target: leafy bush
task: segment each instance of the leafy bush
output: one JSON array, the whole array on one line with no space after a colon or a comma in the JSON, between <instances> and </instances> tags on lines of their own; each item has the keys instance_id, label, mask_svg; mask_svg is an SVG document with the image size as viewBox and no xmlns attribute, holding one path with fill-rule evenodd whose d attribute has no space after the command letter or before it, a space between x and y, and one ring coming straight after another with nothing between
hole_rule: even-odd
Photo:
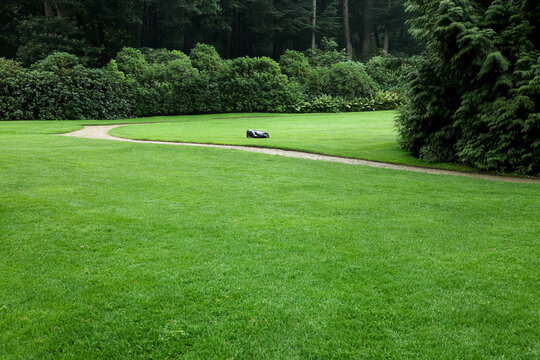
<instances>
[{"instance_id":1,"label":"leafy bush","mask_svg":"<svg viewBox=\"0 0 540 360\"><path fill-rule=\"evenodd\" d=\"M145 59L147 63L152 64L166 64L171 61L181 59L187 58L187 55L180 51L176 50L169 51L169 50L161 48L162 49L142 48L141 52Z\"/></svg>"},{"instance_id":2,"label":"leafy bush","mask_svg":"<svg viewBox=\"0 0 540 360\"><path fill-rule=\"evenodd\" d=\"M164 49L146 49L142 51L131 48L124 48L117 55L118 68L125 73L130 92L135 102L134 112L136 116L187 114L197 111L195 94L193 88L197 82L199 74L198 70L193 68L189 57L183 53L175 50L171 51Z\"/></svg>"},{"instance_id":3,"label":"leafy bush","mask_svg":"<svg viewBox=\"0 0 540 360\"><path fill-rule=\"evenodd\" d=\"M213 46L197 43L195 47L191 51L189 56L191 60L192 65L200 71L204 71L208 72L212 74L216 74L219 70L222 65L222 59Z\"/></svg>"},{"instance_id":4,"label":"leafy bush","mask_svg":"<svg viewBox=\"0 0 540 360\"><path fill-rule=\"evenodd\" d=\"M406 59L398 58L386 53L381 54L373 57L365 64L365 70L378 85L381 90L385 90L400 91L401 89L400 79L405 73L406 66L408 62Z\"/></svg>"},{"instance_id":5,"label":"leafy bush","mask_svg":"<svg viewBox=\"0 0 540 360\"><path fill-rule=\"evenodd\" d=\"M297 102L302 96L300 86L294 82L289 82L287 76L282 74L278 64L272 59L265 57L257 58L241 57L227 62L220 74L220 90L223 109L227 112L250 112L254 111L271 112L283 112L288 106Z\"/></svg>"},{"instance_id":6,"label":"leafy bush","mask_svg":"<svg viewBox=\"0 0 540 360\"><path fill-rule=\"evenodd\" d=\"M7 120L32 119L33 118L30 114L26 103L27 99L24 95L24 90L30 83L27 69L23 68L21 64L12 60L8 60L4 58L0 58L0 119Z\"/></svg>"},{"instance_id":7,"label":"leafy bush","mask_svg":"<svg viewBox=\"0 0 540 360\"><path fill-rule=\"evenodd\" d=\"M369 75L365 72L363 64L356 62L347 61L334 64L329 67L316 67L312 68L306 80L305 85L308 93L313 96L327 95L351 98L364 97L374 95L377 89L377 85Z\"/></svg>"},{"instance_id":8,"label":"leafy bush","mask_svg":"<svg viewBox=\"0 0 540 360\"><path fill-rule=\"evenodd\" d=\"M76 64L74 56L64 53L55 53L38 63L31 69L27 69L10 60L0 59L0 118L7 120L38 119L92 119L129 117L131 113L131 101L126 97L127 85L118 72L114 73L111 68L97 69L89 69Z\"/></svg>"},{"instance_id":9,"label":"leafy bush","mask_svg":"<svg viewBox=\"0 0 540 360\"><path fill-rule=\"evenodd\" d=\"M128 76L133 78L137 80L141 80L144 76L147 69L147 63L145 58L141 51L133 48L128 47L124 47L117 55L115 59L119 70L126 74Z\"/></svg>"},{"instance_id":10,"label":"leafy bush","mask_svg":"<svg viewBox=\"0 0 540 360\"><path fill-rule=\"evenodd\" d=\"M284 54L280 58L279 63L282 73L288 76L289 78L296 79L301 82L305 81L308 75L311 70L311 67L308 58L302 53L297 51L291 50L286 50Z\"/></svg>"},{"instance_id":11,"label":"leafy bush","mask_svg":"<svg viewBox=\"0 0 540 360\"><path fill-rule=\"evenodd\" d=\"M104 68L90 69L85 67L82 60L73 54L55 53L27 68L16 62L0 59L0 119L94 119L142 116L223 112L250 112L254 111L273 112L317 112L358 111L395 108L402 98L390 92L375 93L376 85L365 71L362 63L338 62L326 67L320 66L312 68L304 54L288 50L281 58L281 66L270 58L254 58L246 57L223 61L212 46L198 44L187 57L183 52L163 49L136 49L125 47ZM282 73L282 67L290 77Z\"/></svg>"},{"instance_id":12,"label":"leafy bush","mask_svg":"<svg viewBox=\"0 0 540 360\"><path fill-rule=\"evenodd\" d=\"M329 76L329 89L328 93L335 96L342 96L348 98L364 97L374 95L377 88L377 84L373 80L365 71L363 63L349 61L335 64L330 67Z\"/></svg>"},{"instance_id":13,"label":"leafy bush","mask_svg":"<svg viewBox=\"0 0 540 360\"><path fill-rule=\"evenodd\" d=\"M287 110L290 112L300 113L323 112L354 112L365 111L388 110L392 110L402 105L403 101L400 93L390 92L377 92L375 96L356 98L346 98L339 96L332 96L324 94L315 97L310 100L305 100L291 106Z\"/></svg>"},{"instance_id":14,"label":"leafy bush","mask_svg":"<svg viewBox=\"0 0 540 360\"><path fill-rule=\"evenodd\" d=\"M315 67L328 67L334 64L347 61L348 59L345 49L339 51L337 50L338 46L337 42L333 39L324 37L321 40L321 44L319 48L311 49L306 51L306 55L309 60L310 64Z\"/></svg>"}]
</instances>

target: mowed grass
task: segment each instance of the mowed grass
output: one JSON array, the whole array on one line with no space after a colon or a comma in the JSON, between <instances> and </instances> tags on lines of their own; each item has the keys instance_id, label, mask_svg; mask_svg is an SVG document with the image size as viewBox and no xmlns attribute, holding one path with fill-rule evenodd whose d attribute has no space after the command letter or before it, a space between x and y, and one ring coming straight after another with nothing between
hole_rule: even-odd
<instances>
[{"instance_id":1,"label":"mowed grass","mask_svg":"<svg viewBox=\"0 0 540 360\"><path fill-rule=\"evenodd\" d=\"M0 123L0 352L2 359L166 359L359 359L368 358L461 359L484 358L537 359L540 355L539 311L540 287L539 275L540 187L536 184L519 184L369 168L218 149L195 148L71 138L39 133L68 131L79 124L67 122Z\"/></svg>"},{"instance_id":2,"label":"mowed grass","mask_svg":"<svg viewBox=\"0 0 540 360\"><path fill-rule=\"evenodd\" d=\"M116 136L136 139L243 145L298 150L309 152L394 163L465 170L473 170L456 164L438 163L430 164L416 158L398 146L394 121L396 111L374 111L372 112L325 114L231 114L163 117L158 119L167 122L161 123L134 125L113 129L110 133ZM246 129L257 129L269 132L270 139L246 139ZM155 117L140 120L143 122L148 120L156 121Z\"/></svg>"}]
</instances>

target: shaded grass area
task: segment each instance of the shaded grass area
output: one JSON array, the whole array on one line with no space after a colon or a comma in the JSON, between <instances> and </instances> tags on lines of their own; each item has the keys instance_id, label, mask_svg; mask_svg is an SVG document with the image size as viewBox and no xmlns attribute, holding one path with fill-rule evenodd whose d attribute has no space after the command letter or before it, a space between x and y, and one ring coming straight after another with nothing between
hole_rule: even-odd
<instances>
[{"instance_id":1,"label":"shaded grass area","mask_svg":"<svg viewBox=\"0 0 540 360\"><path fill-rule=\"evenodd\" d=\"M30 134L40 128L24 124L17 135L0 133L0 352L7 359L32 358L178 358L295 359L318 358L352 359L365 358L539 358L539 243L540 187L535 184L499 183L485 180L422 174L287 158L227 150L126 143Z\"/></svg>"},{"instance_id":2,"label":"shaded grass area","mask_svg":"<svg viewBox=\"0 0 540 360\"><path fill-rule=\"evenodd\" d=\"M449 169L468 170L473 169L455 164L441 163L425 163L398 147L394 125L395 111L371 111L373 112L322 114L232 114L189 116L176 116L166 117L167 123L136 125L113 129L110 133L116 136L135 139L242 145L268 147L304 151L323 154L378 161ZM270 133L270 139L246 139L246 129L260 129Z\"/></svg>"}]
</instances>

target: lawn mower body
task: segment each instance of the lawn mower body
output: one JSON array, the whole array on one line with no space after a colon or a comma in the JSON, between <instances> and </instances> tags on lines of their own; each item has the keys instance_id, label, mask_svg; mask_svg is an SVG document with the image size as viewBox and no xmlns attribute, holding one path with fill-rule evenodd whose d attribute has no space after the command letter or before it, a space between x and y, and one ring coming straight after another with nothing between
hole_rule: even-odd
<instances>
[{"instance_id":1,"label":"lawn mower body","mask_svg":"<svg viewBox=\"0 0 540 360\"><path fill-rule=\"evenodd\" d=\"M268 133L260 130L247 130L246 135L247 138L268 138L270 137Z\"/></svg>"}]
</instances>

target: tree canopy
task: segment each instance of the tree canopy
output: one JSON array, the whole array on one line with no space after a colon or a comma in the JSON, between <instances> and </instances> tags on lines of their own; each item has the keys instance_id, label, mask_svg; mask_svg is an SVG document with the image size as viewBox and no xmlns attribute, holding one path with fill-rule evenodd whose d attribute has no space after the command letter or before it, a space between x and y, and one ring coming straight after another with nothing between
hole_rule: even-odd
<instances>
[{"instance_id":1,"label":"tree canopy","mask_svg":"<svg viewBox=\"0 0 540 360\"><path fill-rule=\"evenodd\" d=\"M93 0L4 0L0 6L0 57L17 58L27 65L45 57L53 51L68 51L87 58L90 63L104 64L124 46L175 49L188 52L198 43L212 44L221 55L227 58L246 56L267 56L277 59L286 49L305 50L310 47L313 35L317 46L323 37L335 38L341 49L349 45L356 58L375 53L380 49L402 54L409 54L417 51L417 46L407 32L406 16L403 10L403 0L167 0L123 0L115 1Z\"/></svg>"}]
</instances>

